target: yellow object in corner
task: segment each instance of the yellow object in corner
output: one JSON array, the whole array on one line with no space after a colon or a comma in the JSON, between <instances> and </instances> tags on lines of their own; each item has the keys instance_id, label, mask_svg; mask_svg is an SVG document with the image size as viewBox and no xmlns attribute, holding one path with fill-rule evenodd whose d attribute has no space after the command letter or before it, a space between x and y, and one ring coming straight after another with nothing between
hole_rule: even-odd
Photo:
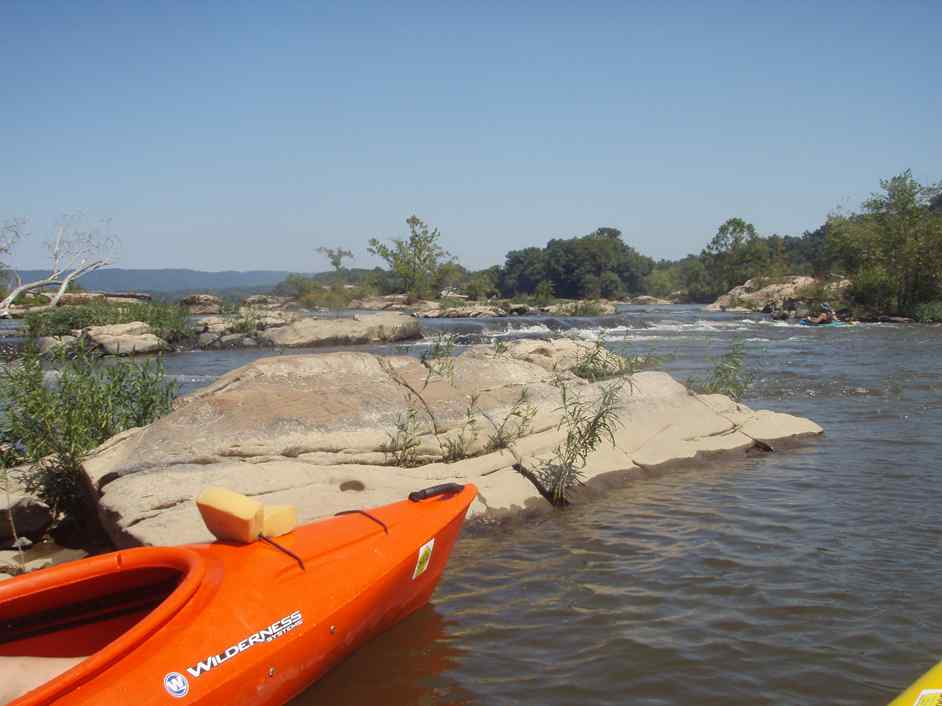
<instances>
[{"instance_id":1,"label":"yellow object in corner","mask_svg":"<svg viewBox=\"0 0 942 706\"><path fill-rule=\"evenodd\" d=\"M890 706L942 706L942 661L932 668L899 696L891 702Z\"/></svg>"}]
</instances>

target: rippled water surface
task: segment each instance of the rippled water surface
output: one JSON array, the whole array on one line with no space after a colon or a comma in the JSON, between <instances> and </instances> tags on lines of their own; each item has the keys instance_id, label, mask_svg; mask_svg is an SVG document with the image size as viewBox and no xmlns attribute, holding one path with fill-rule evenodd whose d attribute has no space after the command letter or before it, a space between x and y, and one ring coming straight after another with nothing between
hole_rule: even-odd
<instances>
[{"instance_id":1,"label":"rippled water surface","mask_svg":"<svg viewBox=\"0 0 942 706\"><path fill-rule=\"evenodd\" d=\"M793 450L658 473L611 492L607 497L500 531L472 530L461 539L431 605L369 646L296 701L296 706L327 703L446 704L884 704L942 654L942 610L937 599L940 580L939 482L942 421L942 328L871 325L847 329L810 329L708 314L692 307L639 311L606 323L611 344L671 356L665 366L682 379L703 368L705 358L722 352L736 336L745 339L758 376L748 404L809 416L825 426L826 436ZM569 333L592 339L599 330L584 326ZM506 326L508 322L483 323L485 335ZM547 333L532 322L523 333Z\"/></svg>"},{"instance_id":2,"label":"rippled water surface","mask_svg":"<svg viewBox=\"0 0 942 706\"><path fill-rule=\"evenodd\" d=\"M939 482L942 422L942 327L866 325L845 329L811 329L706 312L696 307L631 307L619 316L602 319L431 321L427 330L459 332L463 341L565 333L591 340L603 333L611 346L666 356L665 367L680 379L699 373L737 337L744 339L757 376L746 403L810 417L826 428L825 437L763 457L739 457L657 473L628 483L593 501L499 529L471 528L460 540L432 604L369 645L296 700L293 705L382 703L386 706L465 704L693 704L702 705L884 704L942 654ZM189 390L268 351L181 354L168 360L168 367Z\"/></svg>"}]
</instances>

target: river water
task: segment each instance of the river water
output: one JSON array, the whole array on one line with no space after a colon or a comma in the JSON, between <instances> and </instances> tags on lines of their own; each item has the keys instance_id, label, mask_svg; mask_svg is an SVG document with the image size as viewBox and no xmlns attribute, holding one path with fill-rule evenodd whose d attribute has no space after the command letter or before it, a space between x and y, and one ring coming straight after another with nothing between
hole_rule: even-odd
<instances>
[{"instance_id":1,"label":"river water","mask_svg":"<svg viewBox=\"0 0 942 706\"><path fill-rule=\"evenodd\" d=\"M937 589L941 581L938 473L942 472L942 327L864 325L847 329L812 329L709 313L695 307L631 308L631 312L606 321L610 346L670 356L664 367L682 379L703 370L705 360L724 351L736 337L744 338L756 376L747 404L811 417L827 430L823 438L761 458L737 458L655 474L611 492L608 497L499 530L470 530L460 540L432 604L363 650L294 702L294 706L383 703L387 706L465 704L496 705L643 704L647 705L884 704L942 654L942 616ZM599 322L560 321L550 325L591 340L599 334ZM524 335L546 334L543 323L513 321ZM504 336L507 320L474 323ZM466 328L466 324L435 322L436 327Z\"/></svg>"},{"instance_id":2,"label":"river water","mask_svg":"<svg viewBox=\"0 0 942 706\"><path fill-rule=\"evenodd\" d=\"M366 647L293 702L292 706L376 704L387 706L640 704L649 705L884 704L942 655L942 613L936 587L942 583L937 474L942 473L942 328L875 324L843 329L815 329L678 306L633 307L606 319L512 319L428 322L427 331L459 333L461 342L563 334L594 340L602 334L613 349L664 356L664 368L681 380L701 372L737 338L744 340L755 377L746 404L810 417L826 428L824 437L762 457L741 456L651 474L583 504L497 529L467 528L431 604ZM269 351L192 352L169 357L165 363L187 392ZM417 353L425 342L376 350Z\"/></svg>"}]
</instances>

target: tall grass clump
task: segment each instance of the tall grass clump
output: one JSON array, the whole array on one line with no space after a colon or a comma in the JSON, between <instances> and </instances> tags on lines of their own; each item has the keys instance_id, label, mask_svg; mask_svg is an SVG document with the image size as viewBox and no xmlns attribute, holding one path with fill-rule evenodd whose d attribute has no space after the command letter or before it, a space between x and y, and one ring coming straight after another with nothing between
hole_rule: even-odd
<instances>
[{"instance_id":1,"label":"tall grass clump","mask_svg":"<svg viewBox=\"0 0 942 706\"><path fill-rule=\"evenodd\" d=\"M618 381L601 388L601 393L595 401L588 401L570 390L566 384L560 384L561 404L559 410L562 414L557 429L566 431L564 439L554 450L553 457L534 469L527 468L520 460L514 465L514 469L530 481L547 501L555 507L569 506L569 496L575 488L583 484L583 472L589 457L607 439L615 446L615 432L620 424L618 413L621 408L621 397L624 381Z\"/></svg>"},{"instance_id":2,"label":"tall grass clump","mask_svg":"<svg viewBox=\"0 0 942 706\"><path fill-rule=\"evenodd\" d=\"M594 346L586 348L570 371L576 375L591 382L632 375L647 366L654 364L655 360L638 357L630 357L621 355L605 347L604 339L600 339Z\"/></svg>"},{"instance_id":3,"label":"tall grass clump","mask_svg":"<svg viewBox=\"0 0 942 706\"><path fill-rule=\"evenodd\" d=\"M485 445L485 452L501 451L505 449L512 449L516 442L524 437L530 432L532 422L537 413L537 409L530 403L527 388L523 387L517 399L502 420L498 421L487 413L482 411L482 415L492 427Z\"/></svg>"},{"instance_id":4,"label":"tall grass clump","mask_svg":"<svg viewBox=\"0 0 942 706\"><path fill-rule=\"evenodd\" d=\"M21 479L27 490L49 504L55 514L81 521L85 495L81 481L81 461L86 454L114 435L129 428L146 425L170 411L178 390L176 381L166 379L160 359L140 363L123 360L106 363L92 353L82 348L56 359L57 380L48 382L37 351L30 346L20 358L7 364L0 374L0 404L4 408L0 425L0 440L14 457L4 461L9 465L26 465Z\"/></svg>"},{"instance_id":5,"label":"tall grass clump","mask_svg":"<svg viewBox=\"0 0 942 706\"><path fill-rule=\"evenodd\" d=\"M725 354L713 359L714 365L705 379L692 378L688 380L687 386L691 391L701 394L720 394L725 395L737 401L741 400L752 381L752 375L745 365L745 342L741 340L736 340Z\"/></svg>"},{"instance_id":6,"label":"tall grass clump","mask_svg":"<svg viewBox=\"0 0 942 706\"><path fill-rule=\"evenodd\" d=\"M422 353L420 360L427 370L425 384L426 388L433 375L438 375L446 379L454 385L454 372L456 341L456 335L443 333L436 336L430 347Z\"/></svg>"},{"instance_id":7,"label":"tall grass clump","mask_svg":"<svg viewBox=\"0 0 942 706\"><path fill-rule=\"evenodd\" d=\"M171 343L191 337L195 332L188 310L176 304L157 302L132 302L124 303L92 302L87 304L59 307L46 311L27 314L24 321L28 335L35 337L68 335L74 330L94 326L120 324L140 321L149 324L155 335Z\"/></svg>"},{"instance_id":8,"label":"tall grass clump","mask_svg":"<svg viewBox=\"0 0 942 706\"><path fill-rule=\"evenodd\" d=\"M418 452L421 443L419 439L420 432L418 418L418 411L411 399L405 414L400 414L397 418L393 432L386 431L388 441L379 447L384 454L386 462L396 467L413 467L419 465Z\"/></svg>"}]
</instances>

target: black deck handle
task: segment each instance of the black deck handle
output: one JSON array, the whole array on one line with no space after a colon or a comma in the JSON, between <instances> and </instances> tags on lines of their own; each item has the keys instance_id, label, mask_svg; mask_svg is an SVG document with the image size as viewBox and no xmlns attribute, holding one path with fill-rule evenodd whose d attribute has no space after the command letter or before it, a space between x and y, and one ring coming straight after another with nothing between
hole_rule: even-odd
<instances>
[{"instance_id":1,"label":"black deck handle","mask_svg":"<svg viewBox=\"0 0 942 706\"><path fill-rule=\"evenodd\" d=\"M408 495L408 499L413 502L417 502L440 495L452 494L461 492L465 486L453 482L438 485L412 492Z\"/></svg>"}]
</instances>

